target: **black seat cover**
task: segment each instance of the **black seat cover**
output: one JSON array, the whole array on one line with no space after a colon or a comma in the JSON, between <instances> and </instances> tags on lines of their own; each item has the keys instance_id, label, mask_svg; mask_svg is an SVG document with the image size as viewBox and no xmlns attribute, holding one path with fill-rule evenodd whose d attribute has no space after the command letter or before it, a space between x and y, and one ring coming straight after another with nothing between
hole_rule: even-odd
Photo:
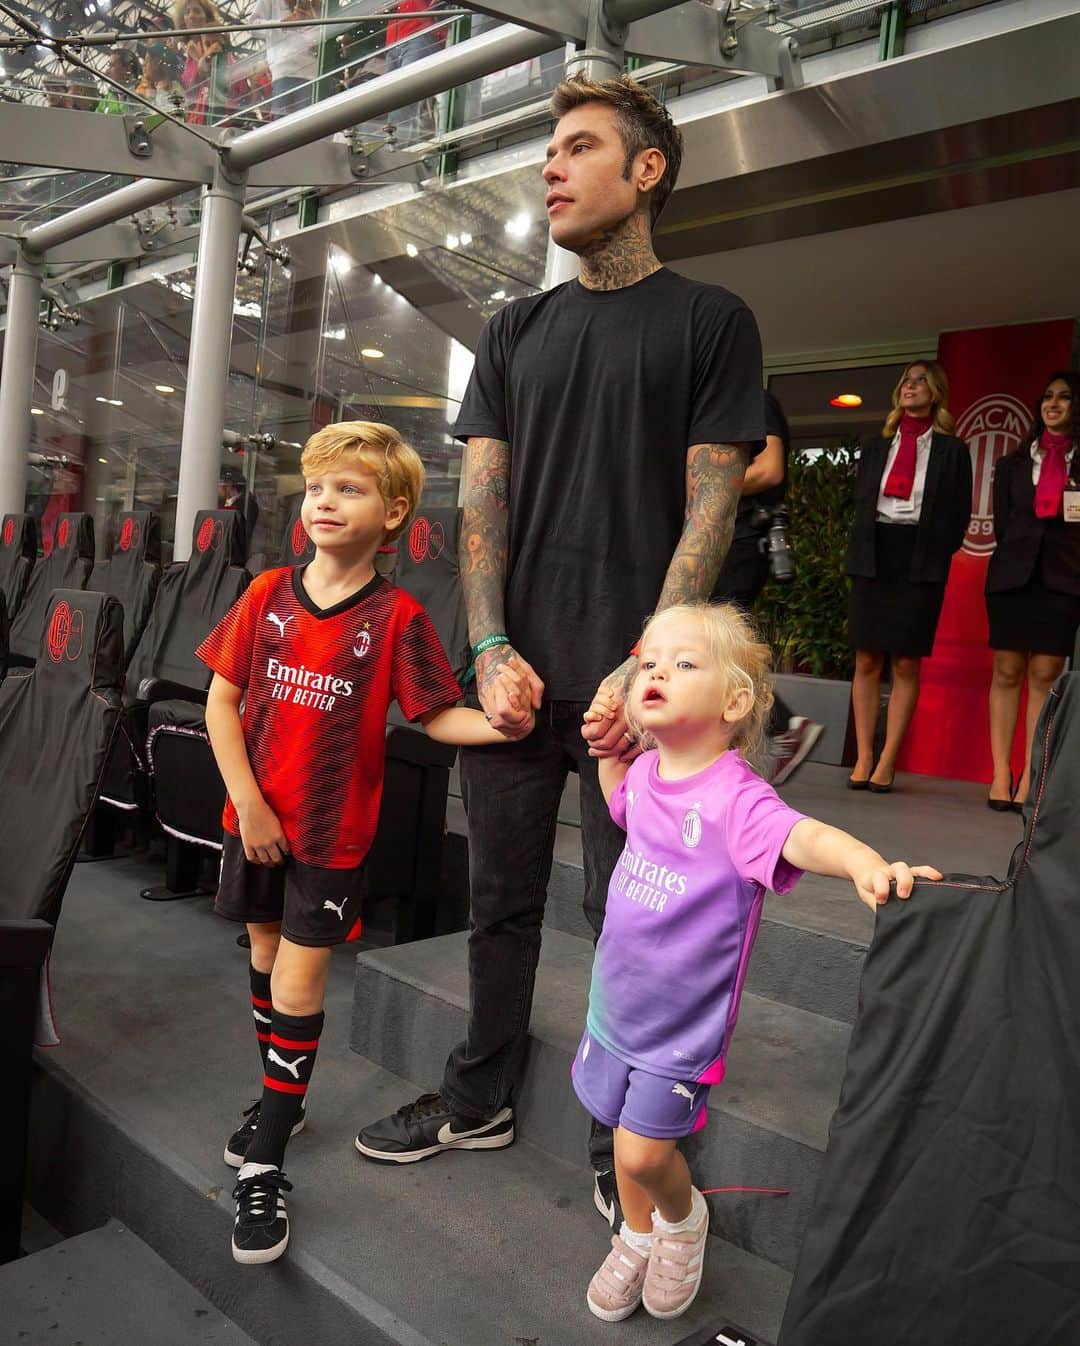
<instances>
[{"instance_id":1,"label":"black seat cover","mask_svg":"<svg viewBox=\"0 0 1080 1346\"><path fill-rule=\"evenodd\" d=\"M282 541L278 563L282 566L303 565L312 560L315 554L315 548L301 521L301 511L305 496L302 494L295 498L291 509L288 523Z\"/></svg>"},{"instance_id":2,"label":"black seat cover","mask_svg":"<svg viewBox=\"0 0 1080 1346\"><path fill-rule=\"evenodd\" d=\"M195 655L195 649L244 591L251 579L244 566L244 520L235 510L199 511L195 521L190 560L170 566L162 576L153 609L130 663L125 691L125 704L138 701L140 685L149 678L204 692L213 674Z\"/></svg>"},{"instance_id":3,"label":"black seat cover","mask_svg":"<svg viewBox=\"0 0 1080 1346\"><path fill-rule=\"evenodd\" d=\"M0 781L4 781L0 820L0 919L43 919L55 925L80 838L95 797L119 717L123 621L120 605L110 596L77 590L60 590L51 595L41 647L33 670L11 672L0 687Z\"/></svg>"},{"instance_id":4,"label":"black seat cover","mask_svg":"<svg viewBox=\"0 0 1080 1346\"><path fill-rule=\"evenodd\" d=\"M435 507L425 509L414 518L407 534L398 540L398 554L394 582L422 603L432 620L459 684L472 661L458 559L461 512L457 507Z\"/></svg>"},{"instance_id":5,"label":"black seat cover","mask_svg":"<svg viewBox=\"0 0 1080 1346\"><path fill-rule=\"evenodd\" d=\"M94 529L92 516L84 513L64 513L58 517L51 553L36 564L30 576L23 601L12 622L11 635L11 653L27 663L33 663L37 658L53 591L58 588L84 590L94 563Z\"/></svg>"},{"instance_id":6,"label":"black seat cover","mask_svg":"<svg viewBox=\"0 0 1080 1346\"><path fill-rule=\"evenodd\" d=\"M131 657L148 619L160 580L161 552L160 521L158 516L150 511L122 512L118 517L113 549L110 558L95 564L87 588L110 594L121 603L124 615L124 658L126 663Z\"/></svg>"},{"instance_id":7,"label":"black seat cover","mask_svg":"<svg viewBox=\"0 0 1080 1346\"><path fill-rule=\"evenodd\" d=\"M38 543L37 521L29 514L9 514L4 516L0 531L0 591L5 601L9 621L14 619L22 603L30 576L37 559Z\"/></svg>"},{"instance_id":8,"label":"black seat cover","mask_svg":"<svg viewBox=\"0 0 1080 1346\"><path fill-rule=\"evenodd\" d=\"M6 605L3 593L0 591L0 680L4 677L6 672L9 648L9 624Z\"/></svg>"},{"instance_id":9,"label":"black seat cover","mask_svg":"<svg viewBox=\"0 0 1080 1346\"><path fill-rule=\"evenodd\" d=\"M785 1315L779 1346L1075 1346L1080 1340L1080 707L1080 673L1059 678L1044 708L1035 737L1031 815L1006 879L951 875L938 884L920 882L911 900L881 908L861 983L860 1008L818 1192Z\"/></svg>"}]
</instances>

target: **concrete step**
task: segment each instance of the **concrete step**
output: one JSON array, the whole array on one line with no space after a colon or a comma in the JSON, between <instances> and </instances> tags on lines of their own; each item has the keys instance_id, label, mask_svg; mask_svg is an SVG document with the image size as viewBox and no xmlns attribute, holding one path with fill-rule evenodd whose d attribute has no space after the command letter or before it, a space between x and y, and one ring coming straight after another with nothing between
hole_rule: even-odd
<instances>
[{"instance_id":1,"label":"concrete step","mask_svg":"<svg viewBox=\"0 0 1080 1346\"><path fill-rule=\"evenodd\" d=\"M205 900L150 905L136 898L150 871L136 862L109 861L78 868L64 906L52 962L54 996L64 1043L38 1056L28 1194L42 1215L68 1236L118 1218L262 1346L522 1346L605 1346L611 1330L588 1313L583 1298L589 1276L606 1252L607 1229L592 1207L590 1174L523 1141L496 1154L456 1153L403 1170L364 1162L351 1145L357 1129L420 1093L421 1083L353 1054L345 1043L355 984L354 950L344 945L331 958L326 1027L310 1096L307 1128L289 1147L291 1244L286 1256L271 1267L239 1267L229 1255L234 1173L221 1163L221 1148L259 1077L247 997L246 955L234 945L235 928L213 916ZM636 1315L618 1333L629 1346L667 1346L725 1315L764 1341L775 1341L789 1280L783 1269L713 1238L700 1303L674 1326Z\"/></svg>"},{"instance_id":2,"label":"concrete step","mask_svg":"<svg viewBox=\"0 0 1080 1346\"><path fill-rule=\"evenodd\" d=\"M118 1343L136 1343L140 1346L256 1346L251 1339L163 1261L146 1243L113 1219L104 1226L0 1267L0 1302L4 1303L0 1342L30 1346L47 1343L57 1346L114 1346Z\"/></svg>"},{"instance_id":3,"label":"concrete step","mask_svg":"<svg viewBox=\"0 0 1080 1346\"><path fill-rule=\"evenodd\" d=\"M714 1232L748 1251L791 1269L812 1202L843 1072L849 1028L834 1020L748 993L744 998L724 1083L711 1091L709 1125L685 1145L700 1187L762 1187L787 1189L786 1197L726 1193L710 1198ZM466 936L461 934L359 954L351 1039L353 1050L408 1078L438 1083L449 1047L463 1036L467 1014ZM526 1077L516 1107L522 1136L565 1162L580 1162L586 1147L587 1119L573 1092L568 1071L584 1025L592 952L591 942L550 929L545 932L535 991Z\"/></svg>"}]
</instances>

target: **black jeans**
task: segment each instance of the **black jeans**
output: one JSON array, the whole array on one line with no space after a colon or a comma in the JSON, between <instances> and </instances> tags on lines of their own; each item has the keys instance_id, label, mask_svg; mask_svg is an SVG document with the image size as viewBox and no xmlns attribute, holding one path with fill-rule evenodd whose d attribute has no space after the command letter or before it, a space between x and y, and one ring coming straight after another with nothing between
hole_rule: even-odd
<instances>
[{"instance_id":1,"label":"black jeans","mask_svg":"<svg viewBox=\"0 0 1080 1346\"><path fill-rule=\"evenodd\" d=\"M460 772L469 833L471 912L469 947L470 1015L465 1040L450 1053L442 1086L443 1095L461 1114L488 1118L512 1100L523 1068L545 903L552 862L558 806L569 771L579 772L585 892L583 909L597 939L601 930L609 880L624 845L625 835L612 821L599 786L596 760L589 757L580 731L586 702L551 702L541 708L534 731L522 742L462 750ZM589 1149L594 1168L613 1168L611 1132L594 1124Z\"/></svg>"}]
</instances>

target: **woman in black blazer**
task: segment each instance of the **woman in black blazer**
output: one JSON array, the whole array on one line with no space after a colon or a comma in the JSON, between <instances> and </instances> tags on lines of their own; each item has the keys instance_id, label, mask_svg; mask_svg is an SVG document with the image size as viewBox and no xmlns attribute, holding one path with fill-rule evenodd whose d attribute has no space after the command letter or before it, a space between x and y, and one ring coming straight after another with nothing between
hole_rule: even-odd
<instances>
[{"instance_id":1,"label":"woman in black blazer","mask_svg":"<svg viewBox=\"0 0 1080 1346\"><path fill-rule=\"evenodd\" d=\"M852 697L858 754L849 787L883 793L891 790L897 757L918 699L921 659L931 653L952 557L961 545L971 516L972 470L969 449L953 434L955 423L947 408L948 378L939 363L918 361L906 367L892 394L893 408L885 422L882 436L864 444L860 455L852 535L845 569L853 578L849 635L856 652ZM892 678L884 747L875 766L873 752L880 700L880 681L886 655L891 658Z\"/></svg>"},{"instance_id":2,"label":"woman in black blazer","mask_svg":"<svg viewBox=\"0 0 1080 1346\"><path fill-rule=\"evenodd\" d=\"M991 747L994 769L988 802L991 808L1004 811L1027 799L1034 728L1049 690L1073 652L1080 620L1080 520L1068 521L1065 505L1080 504L1080 421L1073 409L1080 404L1080 376L1067 370L1050 376L1027 437L999 462L995 469L993 502L996 546L987 570L986 599L994 661L989 701ZM1025 676L1028 688L1024 769L1014 791L1011 778L1010 758Z\"/></svg>"}]
</instances>

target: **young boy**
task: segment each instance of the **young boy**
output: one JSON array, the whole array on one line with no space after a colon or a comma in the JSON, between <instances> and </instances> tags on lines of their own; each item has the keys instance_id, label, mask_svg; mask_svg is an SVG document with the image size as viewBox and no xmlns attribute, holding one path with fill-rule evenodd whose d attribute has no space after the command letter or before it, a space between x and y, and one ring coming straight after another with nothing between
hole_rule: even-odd
<instances>
[{"instance_id":1,"label":"young boy","mask_svg":"<svg viewBox=\"0 0 1080 1346\"><path fill-rule=\"evenodd\" d=\"M283 1192L292 1189L282 1170L286 1143L303 1127L305 1098L323 1026L323 1005L331 947L359 936L363 862L376 830L384 770L385 719L391 700L441 742L472 745L505 742L478 711L453 706L462 694L427 614L415 600L377 575L373 563L377 548L406 530L420 496L425 471L419 458L388 425L354 422L328 426L310 438L300 459L307 486L301 519L316 549L310 564L262 572L197 651L214 672L206 713L207 729L228 793L217 913L246 924L251 942L250 993L264 1073L262 1095L225 1148L225 1162L239 1169L232 1251L238 1263L265 1263L281 1257L290 1237Z\"/></svg>"}]
</instances>

